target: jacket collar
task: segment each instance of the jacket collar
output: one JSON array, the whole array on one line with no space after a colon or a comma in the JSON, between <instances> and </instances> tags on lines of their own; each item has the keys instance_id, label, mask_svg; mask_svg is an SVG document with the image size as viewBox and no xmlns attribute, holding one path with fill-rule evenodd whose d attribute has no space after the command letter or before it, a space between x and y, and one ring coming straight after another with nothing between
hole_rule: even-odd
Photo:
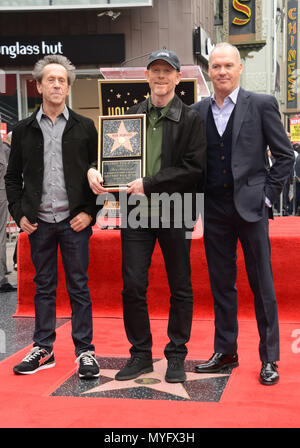
<instances>
[{"instance_id":1,"label":"jacket collar","mask_svg":"<svg viewBox=\"0 0 300 448\"><path fill-rule=\"evenodd\" d=\"M42 105L41 105L37 112L36 117L36 118L39 123L40 124L42 117L45 116ZM69 111L66 105L65 106L60 116L62 115L65 118L66 122L69 118Z\"/></svg>"},{"instance_id":2,"label":"jacket collar","mask_svg":"<svg viewBox=\"0 0 300 448\"><path fill-rule=\"evenodd\" d=\"M249 104L249 100L250 92L247 91L240 87L237 98L235 109L235 113L233 127L233 137L232 146L236 145L237 138L241 128L242 124L247 112ZM206 124L208 112L211 102L211 97L207 97L201 102L203 109L202 108L203 113L202 115Z\"/></svg>"},{"instance_id":3,"label":"jacket collar","mask_svg":"<svg viewBox=\"0 0 300 448\"><path fill-rule=\"evenodd\" d=\"M78 114L76 114L73 110L68 107L67 106L69 114L69 118L66 125L64 133L65 133L71 128L72 128L75 123L80 121L79 118ZM27 119L27 123L25 123L29 126L32 126L36 128L40 129L36 116L37 116L39 109L38 109Z\"/></svg>"},{"instance_id":4,"label":"jacket collar","mask_svg":"<svg viewBox=\"0 0 300 448\"><path fill-rule=\"evenodd\" d=\"M232 147L236 146L237 139L242 126L242 124L247 114L248 109L249 105L249 98L250 92L247 91L241 88L240 88L235 109L235 114L234 119L233 130Z\"/></svg>"},{"instance_id":5,"label":"jacket collar","mask_svg":"<svg viewBox=\"0 0 300 448\"><path fill-rule=\"evenodd\" d=\"M176 94L175 95L171 105L165 117L173 121L178 122L180 121L182 110L182 102ZM147 114L148 108L148 99L147 99L142 102L139 105L138 110L137 108L137 113L142 113Z\"/></svg>"}]
</instances>

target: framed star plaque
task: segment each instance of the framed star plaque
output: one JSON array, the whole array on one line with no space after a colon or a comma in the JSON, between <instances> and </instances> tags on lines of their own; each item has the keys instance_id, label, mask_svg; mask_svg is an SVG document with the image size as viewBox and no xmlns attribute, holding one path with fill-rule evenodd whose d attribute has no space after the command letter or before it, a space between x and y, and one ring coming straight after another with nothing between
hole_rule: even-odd
<instances>
[{"instance_id":1,"label":"framed star plaque","mask_svg":"<svg viewBox=\"0 0 300 448\"><path fill-rule=\"evenodd\" d=\"M145 176L146 164L146 114L137 114L134 115L99 116L99 122L98 163L98 169L101 173L103 178L103 187L110 191L118 191L126 189L128 183L134 180Z\"/></svg>"}]
</instances>

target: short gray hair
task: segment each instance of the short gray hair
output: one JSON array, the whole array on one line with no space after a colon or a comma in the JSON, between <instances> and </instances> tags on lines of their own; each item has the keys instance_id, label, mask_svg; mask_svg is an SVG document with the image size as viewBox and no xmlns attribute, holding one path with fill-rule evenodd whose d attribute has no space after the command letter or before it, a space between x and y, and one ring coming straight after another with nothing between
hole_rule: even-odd
<instances>
[{"instance_id":1,"label":"short gray hair","mask_svg":"<svg viewBox=\"0 0 300 448\"><path fill-rule=\"evenodd\" d=\"M240 64L242 62L241 60L241 56L239 51L237 47L227 42L220 42L222 43L217 43L211 52L209 56L209 63L210 65L212 54L213 56L214 51L218 49L219 48L230 48L234 50L236 53Z\"/></svg>"},{"instance_id":2,"label":"short gray hair","mask_svg":"<svg viewBox=\"0 0 300 448\"><path fill-rule=\"evenodd\" d=\"M59 55L48 55L41 59L35 64L32 74L33 78L38 82L41 83L43 75L43 71L45 67L50 64L57 64L61 65L66 69L68 78L68 85L72 85L76 78L75 71L75 66L65 56Z\"/></svg>"}]
</instances>

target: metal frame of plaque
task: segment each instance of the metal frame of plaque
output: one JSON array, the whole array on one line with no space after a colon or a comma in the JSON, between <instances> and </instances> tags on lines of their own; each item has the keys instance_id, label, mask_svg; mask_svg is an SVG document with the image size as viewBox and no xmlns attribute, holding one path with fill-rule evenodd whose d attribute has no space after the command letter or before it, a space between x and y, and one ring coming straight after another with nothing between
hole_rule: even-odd
<instances>
[{"instance_id":1,"label":"metal frame of plaque","mask_svg":"<svg viewBox=\"0 0 300 448\"><path fill-rule=\"evenodd\" d=\"M145 176L146 164L146 114L135 114L132 115L99 116L98 151L98 169L101 173L104 181L102 186L109 191L118 191L126 189L128 183L134 180Z\"/></svg>"}]
</instances>

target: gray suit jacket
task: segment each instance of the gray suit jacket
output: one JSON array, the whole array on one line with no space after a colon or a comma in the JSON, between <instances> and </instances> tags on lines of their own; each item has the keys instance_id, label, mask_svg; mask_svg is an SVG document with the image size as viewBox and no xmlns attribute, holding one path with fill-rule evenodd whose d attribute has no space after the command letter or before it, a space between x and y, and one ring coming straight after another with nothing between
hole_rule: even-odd
<instances>
[{"instance_id":1,"label":"gray suit jacket","mask_svg":"<svg viewBox=\"0 0 300 448\"><path fill-rule=\"evenodd\" d=\"M236 209L242 218L249 222L256 222L264 216L265 210L265 196L273 203L279 196L285 180L293 168L294 156L291 144L283 127L277 101L274 97L269 95L252 93L241 88L238 97L235 112L233 127L231 167L234 181L234 201ZM211 98L206 98L190 107L196 109L206 124ZM269 171L266 162L266 151L268 145L276 162Z\"/></svg>"}]
</instances>

